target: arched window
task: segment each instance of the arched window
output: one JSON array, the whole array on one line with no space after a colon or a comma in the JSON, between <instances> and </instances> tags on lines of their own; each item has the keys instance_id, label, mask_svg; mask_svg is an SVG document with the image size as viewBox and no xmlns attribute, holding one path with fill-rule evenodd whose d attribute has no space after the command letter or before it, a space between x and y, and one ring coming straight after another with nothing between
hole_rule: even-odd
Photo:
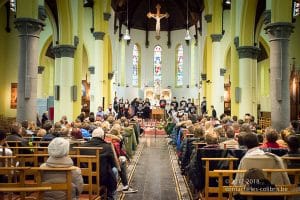
<instances>
[{"instance_id":1,"label":"arched window","mask_svg":"<svg viewBox=\"0 0 300 200\"><path fill-rule=\"evenodd\" d=\"M154 47L154 83L161 85L162 75L161 70L162 64L162 60L161 56L162 54L162 50L161 46L158 45Z\"/></svg>"},{"instance_id":2,"label":"arched window","mask_svg":"<svg viewBox=\"0 0 300 200\"><path fill-rule=\"evenodd\" d=\"M177 46L176 51L176 86L179 87L183 86L183 47L181 44Z\"/></svg>"},{"instance_id":3,"label":"arched window","mask_svg":"<svg viewBox=\"0 0 300 200\"><path fill-rule=\"evenodd\" d=\"M133 61L132 70L132 86L134 86L139 87L140 85L140 49L138 45L136 43L133 47L133 58L132 63Z\"/></svg>"}]
</instances>

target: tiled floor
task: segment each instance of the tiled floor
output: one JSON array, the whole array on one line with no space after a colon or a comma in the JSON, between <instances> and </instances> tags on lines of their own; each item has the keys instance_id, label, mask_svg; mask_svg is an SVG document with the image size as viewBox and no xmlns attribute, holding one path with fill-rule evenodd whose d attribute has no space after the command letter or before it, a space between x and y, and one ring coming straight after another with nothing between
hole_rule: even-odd
<instances>
[{"instance_id":1,"label":"tiled floor","mask_svg":"<svg viewBox=\"0 0 300 200\"><path fill-rule=\"evenodd\" d=\"M179 199L174 178L172 167L170 161L170 157L166 140L165 141L165 136L155 138L150 136L148 137L142 138L141 142L144 143L144 147L140 157L137 164L136 168L131 181L131 186L136 189L138 189L137 193L121 195L119 199L132 200L169 200L167 199L174 200Z\"/></svg>"}]
</instances>

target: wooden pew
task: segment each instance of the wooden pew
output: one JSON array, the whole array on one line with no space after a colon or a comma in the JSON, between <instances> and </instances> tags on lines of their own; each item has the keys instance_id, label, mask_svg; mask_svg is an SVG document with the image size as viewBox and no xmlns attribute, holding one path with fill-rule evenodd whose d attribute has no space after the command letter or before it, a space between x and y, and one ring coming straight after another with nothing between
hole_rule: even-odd
<instances>
[{"instance_id":1,"label":"wooden pew","mask_svg":"<svg viewBox=\"0 0 300 200\"><path fill-rule=\"evenodd\" d=\"M37 198L35 198L33 199L42 200L43 198L43 192L48 191L49 191L53 188L49 187L37 186L29 187L25 186L27 187L1 187L0 190L0 200L4 200L4 193L18 193L18 192L22 194L22 193L31 192L29 193L36 192L37 192ZM29 199L24 196L19 199ZM12 199L11 195L8 195L8 199ZM32 199L34 198L29 198Z\"/></svg>"},{"instance_id":2,"label":"wooden pew","mask_svg":"<svg viewBox=\"0 0 300 200\"><path fill-rule=\"evenodd\" d=\"M99 160L96 155L69 155L77 165L79 167L81 167L81 171L83 176L87 176L88 178L88 183L84 183L84 187L83 191L88 191L89 195L89 199L93 199L93 194L95 194L97 190L97 185L92 183L93 176L95 177L97 174L95 169L93 172L93 165L97 167ZM26 161L27 162L33 162L35 167L37 167L42 163L39 163L39 160L43 160L45 163L49 156L48 154L17 154L16 157L20 164L20 166L25 166ZM86 167L83 167L82 163L86 164ZM41 159L38 158L43 158Z\"/></svg>"},{"instance_id":3,"label":"wooden pew","mask_svg":"<svg viewBox=\"0 0 300 200\"><path fill-rule=\"evenodd\" d=\"M20 141L6 141L10 148L13 147L20 147L22 142Z\"/></svg>"},{"instance_id":4,"label":"wooden pew","mask_svg":"<svg viewBox=\"0 0 300 200\"><path fill-rule=\"evenodd\" d=\"M29 173L32 174L31 172L36 173L36 171L38 171L37 180L36 179L37 183L38 186L47 187L51 187L51 190L56 191L66 191L67 200L68 199L72 199L72 170L73 170L77 169L74 167L62 168L40 167L32 167L34 168L30 168ZM61 183L51 183L43 182L42 179L44 173L52 173L54 172L65 172L66 176L66 181Z\"/></svg>"},{"instance_id":5,"label":"wooden pew","mask_svg":"<svg viewBox=\"0 0 300 200\"><path fill-rule=\"evenodd\" d=\"M43 147L31 146L23 147L17 146L19 147L9 147L13 152L14 155L19 154L20 154L20 150L28 150L28 152L30 152L34 154L47 153L48 153L48 147Z\"/></svg>"},{"instance_id":6,"label":"wooden pew","mask_svg":"<svg viewBox=\"0 0 300 200\"><path fill-rule=\"evenodd\" d=\"M233 170L234 162L239 160L237 159L239 158L228 157L230 158L202 158L202 161L205 161L205 198L208 199L210 193L219 193L219 188L217 187L211 187L209 186L209 182L210 178L214 178L218 177L218 174L214 171L210 169L210 162L213 161L218 161L229 162L229 167L228 165L229 170ZM229 181L233 182L233 178L232 175L229 175ZM218 182L218 185L222 184L223 182L222 183ZM220 181L220 179L217 180Z\"/></svg>"},{"instance_id":7,"label":"wooden pew","mask_svg":"<svg viewBox=\"0 0 300 200\"><path fill-rule=\"evenodd\" d=\"M16 158L16 156L0 156L0 167L10 167L15 166Z\"/></svg>"},{"instance_id":8,"label":"wooden pew","mask_svg":"<svg viewBox=\"0 0 300 200\"><path fill-rule=\"evenodd\" d=\"M195 141L191 143L196 146L196 150L197 149L201 148L207 145L205 142L199 142Z\"/></svg>"},{"instance_id":9,"label":"wooden pew","mask_svg":"<svg viewBox=\"0 0 300 200\"><path fill-rule=\"evenodd\" d=\"M26 192L38 192L38 199L42 199L41 192L49 190L55 190L53 191L61 190L66 191L67 195L67 199L71 199L72 195L72 170L77 169L74 167L62 168L58 168L42 167L44 168L36 167L0 167L0 175L4 175L7 176L7 183L0 183L0 188L1 188L0 192L3 198L3 192L10 192L8 191L14 192L19 191L21 195L21 199L25 199ZM66 172L66 181L61 183L50 183L42 182L42 178L44 173L49 173L58 172ZM34 175L35 179L33 183L28 183L26 179L26 175ZM12 193L8 193L8 199L12 199Z\"/></svg>"},{"instance_id":10,"label":"wooden pew","mask_svg":"<svg viewBox=\"0 0 300 200\"><path fill-rule=\"evenodd\" d=\"M25 170L29 170L31 168L27 167L0 167L0 175L2 179L0 183L0 188L4 191L0 192L0 199L4 199L4 196L5 189L14 188L19 187L17 188L25 187ZM7 194L7 199L12 200L13 196L12 192ZM21 195L21 199L25 199L25 194L26 193L22 192L19 194Z\"/></svg>"},{"instance_id":11,"label":"wooden pew","mask_svg":"<svg viewBox=\"0 0 300 200\"><path fill-rule=\"evenodd\" d=\"M101 147L72 147L77 150L77 155L81 155L80 149L81 150L85 150L94 151L94 152L93 156L97 156L94 158L89 160L84 157L78 157L77 162L77 166L81 168L82 176L84 176L88 177L88 184L84 184L83 191L87 191L89 194L89 199L92 199L92 195L95 194L98 196L100 195L100 188L101 190L100 183L100 153L103 148ZM96 181L94 184L92 181L93 177L95 177ZM91 155L93 154L88 154ZM83 155L86 156L88 155ZM94 165L95 167L92 166Z\"/></svg>"},{"instance_id":12,"label":"wooden pew","mask_svg":"<svg viewBox=\"0 0 300 200\"><path fill-rule=\"evenodd\" d=\"M214 170L214 173L217 174L218 178L218 200L224 199L223 198L223 194L225 193L229 194L229 200L231 200L234 193L238 193L243 196L251 197L256 196L281 196L285 197L290 196L296 196L300 195L300 191L298 188L300 173L300 169L262 169L267 175L267 177L270 181L273 172L274 173L279 173L277 172L287 173L290 175L294 175L297 177L295 182L293 184L279 185L275 185L276 191L272 192L272 191L248 191L245 185L240 186L235 186L232 181L228 181L229 185L225 186L223 185L224 177L232 176L238 173L245 173L248 171L246 170Z\"/></svg>"}]
</instances>

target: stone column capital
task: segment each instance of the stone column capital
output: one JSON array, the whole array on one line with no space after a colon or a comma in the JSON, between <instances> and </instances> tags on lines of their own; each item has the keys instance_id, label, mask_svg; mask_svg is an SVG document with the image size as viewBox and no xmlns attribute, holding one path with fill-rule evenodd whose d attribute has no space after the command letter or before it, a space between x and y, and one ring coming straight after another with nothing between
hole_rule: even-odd
<instances>
[{"instance_id":1,"label":"stone column capital","mask_svg":"<svg viewBox=\"0 0 300 200\"><path fill-rule=\"evenodd\" d=\"M253 46L239 46L237 49L239 57L239 59L245 58L256 59L257 59L258 55L258 54L260 51L261 50L257 47Z\"/></svg>"},{"instance_id":2,"label":"stone column capital","mask_svg":"<svg viewBox=\"0 0 300 200\"><path fill-rule=\"evenodd\" d=\"M207 23L211 23L212 21L212 14L208 14L204 16L204 20L205 19Z\"/></svg>"},{"instance_id":3,"label":"stone column capital","mask_svg":"<svg viewBox=\"0 0 300 200\"><path fill-rule=\"evenodd\" d=\"M38 74L42 74L45 68L45 66L38 66Z\"/></svg>"},{"instance_id":4,"label":"stone column capital","mask_svg":"<svg viewBox=\"0 0 300 200\"><path fill-rule=\"evenodd\" d=\"M26 36L39 37L39 35L45 25L41 20L30 18L18 18L14 20L15 26L15 27L19 32L19 37L22 36Z\"/></svg>"},{"instance_id":5,"label":"stone column capital","mask_svg":"<svg viewBox=\"0 0 300 200\"><path fill-rule=\"evenodd\" d=\"M95 40L103 40L104 36L105 36L105 32L94 32L93 35L95 38Z\"/></svg>"},{"instance_id":6,"label":"stone column capital","mask_svg":"<svg viewBox=\"0 0 300 200\"><path fill-rule=\"evenodd\" d=\"M222 34L212 34L210 35L212 39L212 42L220 42L223 36Z\"/></svg>"},{"instance_id":7,"label":"stone column capital","mask_svg":"<svg viewBox=\"0 0 300 200\"><path fill-rule=\"evenodd\" d=\"M287 40L290 36L293 31L294 26L293 25L292 23L286 22L276 22L274 23L270 23L267 25L266 25L265 29L269 36L270 41L277 40Z\"/></svg>"},{"instance_id":8,"label":"stone column capital","mask_svg":"<svg viewBox=\"0 0 300 200\"><path fill-rule=\"evenodd\" d=\"M67 57L74 58L74 54L75 54L76 47L72 45L59 45L54 47L53 46L52 50L55 56L55 58Z\"/></svg>"},{"instance_id":9,"label":"stone column capital","mask_svg":"<svg viewBox=\"0 0 300 200\"><path fill-rule=\"evenodd\" d=\"M105 21L109 21L109 20L111 16L111 14L107 12L104 12L103 15Z\"/></svg>"}]
</instances>

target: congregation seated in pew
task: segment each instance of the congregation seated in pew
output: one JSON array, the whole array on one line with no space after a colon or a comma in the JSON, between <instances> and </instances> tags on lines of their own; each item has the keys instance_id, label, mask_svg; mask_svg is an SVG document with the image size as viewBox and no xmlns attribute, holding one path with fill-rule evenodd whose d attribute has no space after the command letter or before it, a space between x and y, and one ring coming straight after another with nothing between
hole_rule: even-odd
<instances>
[{"instance_id":1,"label":"congregation seated in pew","mask_svg":"<svg viewBox=\"0 0 300 200\"><path fill-rule=\"evenodd\" d=\"M41 168L45 167L60 168L68 168L74 166L73 160L68 156L70 144L66 139L60 137L56 137L58 138L53 139L48 146L49 157L46 162L41 165ZM72 172L72 200L79 199L80 193L81 195L83 185L83 181L80 168L76 167ZM43 182L56 183L65 182L65 177L61 175L63 174L58 172L44 172L42 179ZM44 194L44 200L62 199L66 199L66 193L62 191L45 191Z\"/></svg>"}]
</instances>

